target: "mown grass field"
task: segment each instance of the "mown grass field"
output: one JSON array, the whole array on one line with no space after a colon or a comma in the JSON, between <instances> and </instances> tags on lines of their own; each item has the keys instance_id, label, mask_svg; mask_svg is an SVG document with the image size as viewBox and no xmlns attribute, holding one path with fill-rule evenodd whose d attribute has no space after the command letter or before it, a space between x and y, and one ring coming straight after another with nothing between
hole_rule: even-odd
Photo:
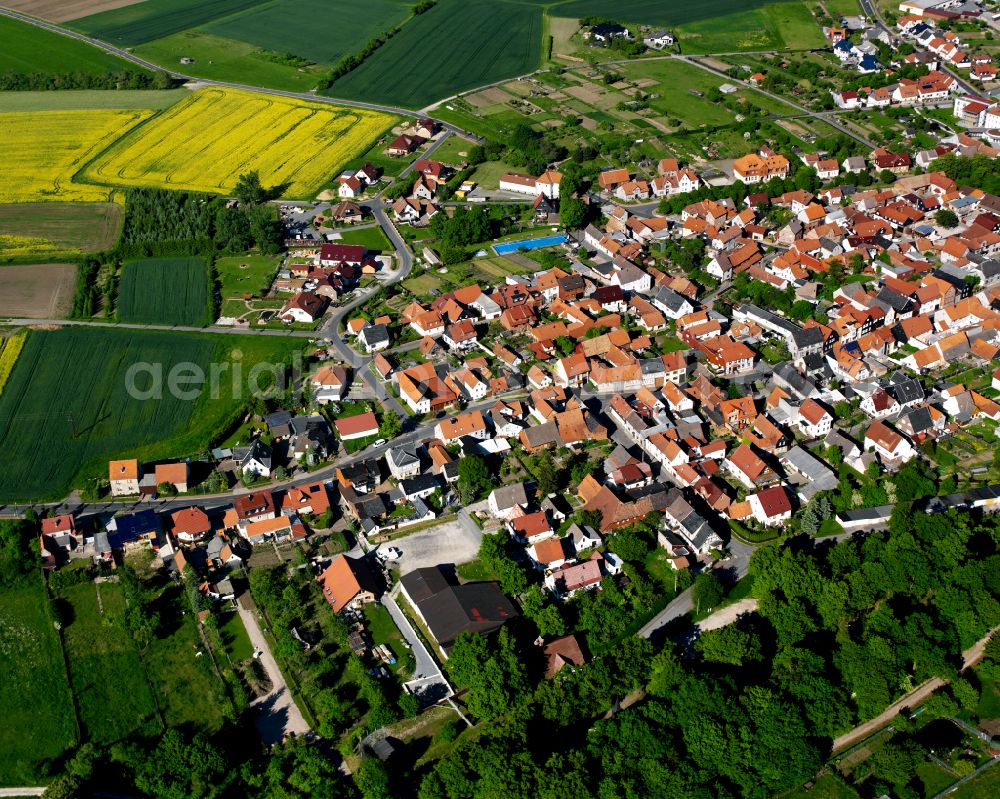
<instances>
[{"instance_id":1,"label":"mown grass field","mask_svg":"<svg viewBox=\"0 0 1000 799\"><path fill-rule=\"evenodd\" d=\"M49 203L26 203L0 204L0 236L26 237L43 239L56 248L68 251L95 252L111 248L117 240L122 227L123 211L121 206L111 203L74 203L53 202Z\"/></svg>"},{"instance_id":2,"label":"mown grass field","mask_svg":"<svg viewBox=\"0 0 1000 799\"><path fill-rule=\"evenodd\" d=\"M211 321L210 296L206 261L201 258L152 258L127 262L123 268L120 281L117 307L119 322L188 326L204 326Z\"/></svg>"},{"instance_id":3,"label":"mown grass field","mask_svg":"<svg viewBox=\"0 0 1000 799\"><path fill-rule=\"evenodd\" d=\"M204 25L201 30L220 37L240 41L268 51L292 54L320 64L334 64L343 56L358 50L371 38L398 25L410 14L409 6L401 0L341 0L333 5L327 0L278 0L253 7L241 13Z\"/></svg>"},{"instance_id":4,"label":"mown grass field","mask_svg":"<svg viewBox=\"0 0 1000 799\"><path fill-rule=\"evenodd\" d=\"M270 256L234 256L217 258L215 262L216 277L220 285L223 299L234 297L242 298L245 294L260 296L267 292L283 258Z\"/></svg>"},{"instance_id":5,"label":"mown grass field","mask_svg":"<svg viewBox=\"0 0 1000 799\"><path fill-rule=\"evenodd\" d=\"M88 581L60 589L56 601L68 621L63 628L63 639L70 671L70 680L79 711L80 722L85 736L99 745L106 745L136 735L152 735L163 729L140 656L123 623L125 601L121 587L114 583L97 584Z\"/></svg>"},{"instance_id":6,"label":"mown grass field","mask_svg":"<svg viewBox=\"0 0 1000 799\"><path fill-rule=\"evenodd\" d=\"M303 198L313 195L343 163L365 149L396 120L387 114L316 103L308 103L241 90L211 88L199 90L114 144L82 172L85 180L119 186L157 187L212 192L232 189L241 173L257 170L265 185L284 185L283 197Z\"/></svg>"},{"instance_id":7,"label":"mown grass field","mask_svg":"<svg viewBox=\"0 0 1000 799\"><path fill-rule=\"evenodd\" d=\"M257 46L211 34L203 30L185 30L185 31L146 43L135 48L133 52L148 60L190 75L241 84L289 90L306 91L316 87L319 79L328 70L328 66L318 65L307 68L299 68L270 60ZM194 59L192 64L180 64L181 57Z\"/></svg>"},{"instance_id":8,"label":"mown grass field","mask_svg":"<svg viewBox=\"0 0 1000 799\"><path fill-rule=\"evenodd\" d=\"M697 91L703 94L725 83L723 79L695 66L678 61L664 60L649 60L621 65L623 74L634 80L648 79L657 81L657 85L642 90L659 96L649 101L650 107L661 113L682 120L688 127L698 127L709 124L726 124L734 121L731 113L723 106L712 103L704 97L695 96L690 92Z\"/></svg>"},{"instance_id":9,"label":"mown grass field","mask_svg":"<svg viewBox=\"0 0 1000 799\"><path fill-rule=\"evenodd\" d=\"M0 785L37 785L41 763L58 757L77 740L78 732L73 703L59 639L49 612L48 600L40 576L35 574L16 584L0 589L0 668L4 677L0 682L0 715L4 719L0 729Z\"/></svg>"},{"instance_id":10,"label":"mown grass field","mask_svg":"<svg viewBox=\"0 0 1000 799\"><path fill-rule=\"evenodd\" d=\"M84 164L134 126L149 116L151 112L139 110L73 110L37 112L0 113L0 139L3 143L4 163L0 173L0 202L12 203L57 200L107 201L110 194L108 188L74 183L73 176Z\"/></svg>"},{"instance_id":11,"label":"mown grass field","mask_svg":"<svg viewBox=\"0 0 1000 799\"><path fill-rule=\"evenodd\" d=\"M108 72L145 72L139 67L109 54L93 46L34 26L8 17L0 17L0 39L3 43L0 53L0 73L40 73L48 75L72 73L98 75Z\"/></svg>"},{"instance_id":12,"label":"mown grass field","mask_svg":"<svg viewBox=\"0 0 1000 799\"><path fill-rule=\"evenodd\" d=\"M337 81L325 92L331 96L379 102L409 108L419 108L464 90L534 70L540 63L542 38L542 9L538 6L493 0L441 0L435 7L406 24L401 31L357 68Z\"/></svg>"},{"instance_id":13,"label":"mown grass field","mask_svg":"<svg viewBox=\"0 0 1000 799\"><path fill-rule=\"evenodd\" d=\"M254 363L283 363L300 344L276 338L229 335L224 336L94 328L32 331L0 399L0 450L19 453L0 469L0 504L19 499L59 498L94 478L107 478L107 460L118 457L137 457L141 460L192 455L204 450L207 444L225 432L248 397L247 376ZM231 370L238 359L243 372L234 389L232 371L224 372L215 398L208 389L189 401L172 395L165 385L172 368L180 363L195 363L208 372L210 362L228 364ZM147 363L155 370L162 369L164 388L161 399L129 396L127 373L135 363ZM134 379L139 390L150 389L153 378L144 373Z\"/></svg>"},{"instance_id":14,"label":"mown grass field","mask_svg":"<svg viewBox=\"0 0 1000 799\"><path fill-rule=\"evenodd\" d=\"M77 19L70 25L75 29L113 44L133 46L174 34L241 11L264 2L266 0L146 0L142 2Z\"/></svg>"},{"instance_id":15,"label":"mown grass field","mask_svg":"<svg viewBox=\"0 0 1000 799\"><path fill-rule=\"evenodd\" d=\"M384 252L392 249L392 245L380 227L370 227L356 230L343 230L339 232L340 237L338 241L347 244L356 244L364 246L368 250L374 252Z\"/></svg>"}]
</instances>

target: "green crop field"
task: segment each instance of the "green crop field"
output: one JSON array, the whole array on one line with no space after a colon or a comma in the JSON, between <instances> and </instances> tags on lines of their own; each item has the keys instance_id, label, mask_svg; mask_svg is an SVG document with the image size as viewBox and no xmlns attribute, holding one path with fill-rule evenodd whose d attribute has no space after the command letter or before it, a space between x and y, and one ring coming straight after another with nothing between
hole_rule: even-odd
<instances>
[{"instance_id":1,"label":"green crop field","mask_svg":"<svg viewBox=\"0 0 1000 799\"><path fill-rule=\"evenodd\" d=\"M203 326L211 322L210 295L206 262L200 258L152 258L127 262L122 270L117 307L119 322L188 326Z\"/></svg>"},{"instance_id":2,"label":"green crop field","mask_svg":"<svg viewBox=\"0 0 1000 799\"><path fill-rule=\"evenodd\" d=\"M400 0L340 0L334 4L327 0L276 0L203 26L202 30L220 37L237 40L275 53L289 53L320 64L334 64L343 56L358 50L373 37L398 25L409 15L409 7Z\"/></svg>"},{"instance_id":3,"label":"green crop field","mask_svg":"<svg viewBox=\"0 0 1000 799\"><path fill-rule=\"evenodd\" d=\"M0 589L0 668L4 677L0 682L0 714L4 722L0 727L0 785L30 785L38 783L40 762L56 759L76 741L78 732L62 651L49 609L49 604L40 576L36 573L13 585Z\"/></svg>"},{"instance_id":4,"label":"green crop field","mask_svg":"<svg viewBox=\"0 0 1000 799\"><path fill-rule=\"evenodd\" d=\"M401 31L357 68L334 83L326 93L332 96L418 108L464 90L535 70L541 60L542 14L541 7L498 0L441 0L435 7L406 24Z\"/></svg>"},{"instance_id":5,"label":"green crop field","mask_svg":"<svg viewBox=\"0 0 1000 799\"><path fill-rule=\"evenodd\" d=\"M0 113L45 111L106 109L117 110L165 109L189 95L189 90L181 88L164 90L115 90L23 91L0 92Z\"/></svg>"},{"instance_id":6,"label":"green crop field","mask_svg":"<svg viewBox=\"0 0 1000 799\"><path fill-rule=\"evenodd\" d=\"M301 344L271 337L195 334L92 328L32 331L0 398L0 451L19 453L17 458L8 458L0 472L0 504L17 499L58 498L96 477L106 478L108 459L135 456L141 460L194 455L227 430L250 394L246 390L248 373L255 363L284 363ZM169 374L177 364L196 364L208 373L213 362L231 369L221 374L219 392L204 391L194 399L182 399L167 389ZM138 363L150 364L149 369L162 374L162 398L143 399L127 392L129 368ZM139 392L150 388L153 379L148 371L132 377ZM237 361L241 367L242 381L232 377Z\"/></svg>"},{"instance_id":7,"label":"green crop field","mask_svg":"<svg viewBox=\"0 0 1000 799\"><path fill-rule=\"evenodd\" d=\"M70 27L111 43L133 46L161 38L211 22L222 17L236 13L266 1L264 0L146 0L142 2L78 19L70 23Z\"/></svg>"},{"instance_id":8,"label":"green crop field","mask_svg":"<svg viewBox=\"0 0 1000 799\"><path fill-rule=\"evenodd\" d=\"M625 0L610 6L606 0L570 0L550 8L549 12L558 17L608 16L628 22L668 26L676 31L683 52L703 53L766 49L804 49L823 46L825 41L807 3L802 0L708 0L698 3L664 2L660 0Z\"/></svg>"},{"instance_id":9,"label":"green crop field","mask_svg":"<svg viewBox=\"0 0 1000 799\"><path fill-rule=\"evenodd\" d=\"M48 75L79 73L98 75L110 72L143 72L140 67L108 54L93 46L7 17L0 17L0 40L4 44L0 51L0 73L40 73Z\"/></svg>"},{"instance_id":10,"label":"green crop field","mask_svg":"<svg viewBox=\"0 0 1000 799\"><path fill-rule=\"evenodd\" d=\"M0 204L0 235L45 239L58 247L86 252L95 252L111 248L117 240L121 230L123 215L121 206L109 203L54 203L32 203Z\"/></svg>"},{"instance_id":11,"label":"green crop field","mask_svg":"<svg viewBox=\"0 0 1000 799\"><path fill-rule=\"evenodd\" d=\"M106 745L134 735L153 735L162 729L155 701L137 650L123 624L125 602L121 587L114 583L97 584L89 581L60 589L57 603L64 603L69 612L62 614L71 620L63 628L63 638L70 670L70 678L85 736L98 745Z\"/></svg>"}]
</instances>

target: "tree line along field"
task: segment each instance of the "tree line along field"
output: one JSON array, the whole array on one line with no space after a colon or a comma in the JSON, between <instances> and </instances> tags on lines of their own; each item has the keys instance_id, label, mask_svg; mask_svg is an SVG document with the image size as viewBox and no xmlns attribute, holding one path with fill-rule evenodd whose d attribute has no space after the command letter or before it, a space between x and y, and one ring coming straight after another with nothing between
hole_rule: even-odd
<instances>
[{"instance_id":1,"label":"tree line along field","mask_svg":"<svg viewBox=\"0 0 1000 799\"><path fill-rule=\"evenodd\" d=\"M82 73L97 75L109 72L146 72L141 68L86 43L4 16L0 16L0 40L4 44L0 51L0 74L9 72L26 73L42 73L50 75L70 73Z\"/></svg>"},{"instance_id":2,"label":"tree line along field","mask_svg":"<svg viewBox=\"0 0 1000 799\"><path fill-rule=\"evenodd\" d=\"M266 2L266 0L146 0L138 3L88 16L72 22L71 27L94 37L116 45L135 46L192 28Z\"/></svg>"},{"instance_id":3,"label":"tree line along field","mask_svg":"<svg viewBox=\"0 0 1000 799\"><path fill-rule=\"evenodd\" d=\"M126 262L123 267L119 284L117 311L119 322L162 325L205 326L211 321L211 295L209 283L209 270L204 258L152 258Z\"/></svg>"},{"instance_id":4,"label":"tree line along field","mask_svg":"<svg viewBox=\"0 0 1000 799\"><path fill-rule=\"evenodd\" d=\"M3 586L0 592L0 670L4 676L0 683L0 717L4 718L0 730L0 785L30 785L36 782L40 764L57 758L78 740L79 734L63 655L41 575L36 572ZM0 521L0 525L11 525L9 521Z\"/></svg>"},{"instance_id":5,"label":"tree line along field","mask_svg":"<svg viewBox=\"0 0 1000 799\"><path fill-rule=\"evenodd\" d=\"M439 0L436 6L408 22L399 33L379 48L358 67L333 83L324 93L331 96L389 104L409 108L421 108L443 98L474 87L533 71L540 64L542 37L542 10L540 6L499 0Z\"/></svg>"},{"instance_id":6,"label":"tree line along field","mask_svg":"<svg viewBox=\"0 0 1000 799\"><path fill-rule=\"evenodd\" d=\"M19 455L8 459L0 473L0 504L23 499L61 498L94 478L106 479L108 459L133 456L145 460L196 454L231 424L247 400L247 373L256 362L285 363L299 344L281 339L232 335L223 336L94 328L31 331L0 399L0 449ZM162 399L134 397L127 391L127 370L138 362L161 366L164 380L178 363L195 363L207 372L212 362L232 364L238 360L242 368L242 379L235 388L229 372L224 373L217 397L211 397L206 389L193 400L180 399L164 389ZM135 379L138 389L148 389L151 381L148 375Z\"/></svg>"},{"instance_id":7,"label":"tree line along field","mask_svg":"<svg viewBox=\"0 0 1000 799\"><path fill-rule=\"evenodd\" d=\"M167 188L209 192L231 190L240 174L255 169L266 186L281 185L283 197L310 197L356 152L366 150L396 119L380 112L299 101L241 90L211 88L199 90L115 143L84 169L80 179L108 185Z\"/></svg>"},{"instance_id":8,"label":"tree line along field","mask_svg":"<svg viewBox=\"0 0 1000 799\"><path fill-rule=\"evenodd\" d=\"M69 110L60 111L0 113L0 136L4 149L4 164L0 174L0 202L13 203L56 200L105 201L109 199L109 188L75 183L72 178L82 166L126 132L150 116L152 112L139 110Z\"/></svg>"}]
</instances>

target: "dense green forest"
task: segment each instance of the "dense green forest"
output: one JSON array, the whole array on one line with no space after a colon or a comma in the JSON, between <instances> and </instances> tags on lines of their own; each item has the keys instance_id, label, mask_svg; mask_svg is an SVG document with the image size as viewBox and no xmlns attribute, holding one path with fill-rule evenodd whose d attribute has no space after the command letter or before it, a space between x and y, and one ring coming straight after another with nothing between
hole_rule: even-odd
<instances>
[{"instance_id":1,"label":"dense green forest","mask_svg":"<svg viewBox=\"0 0 1000 799\"><path fill-rule=\"evenodd\" d=\"M991 517L979 523L966 514L927 515L900 504L887 531L833 545L817 545L804 537L761 548L750 563L754 592L761 610L734 625L702 634L692 649L668 644L661 652L644 640L633 638L608 655L550 681L540 680L528 646L503 635L486 644L472 637L461 640L447 666L454 681L470 690L468 702L489 720L474 738L463 740L422 780L420 799L491 797L672 797L770 797L812 778L829 754L833 737L872 716L931 675L956 682L932 703L931 711L948 715L958 706L946 691L962 691L960 652L1000 622L1000 521ZM628 694L641 699L609 719L603 716Z\"/></svg>"}]
</instances>

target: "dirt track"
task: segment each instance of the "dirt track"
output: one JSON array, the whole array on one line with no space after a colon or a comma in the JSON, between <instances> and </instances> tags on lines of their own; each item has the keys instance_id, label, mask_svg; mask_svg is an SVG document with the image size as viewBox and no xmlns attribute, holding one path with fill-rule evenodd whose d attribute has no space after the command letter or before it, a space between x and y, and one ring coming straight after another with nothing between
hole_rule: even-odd
<instances>
[{"instance_id":1,"label":"dirt track","mask_svg":"<svg viewBox=\"0 0 1000 799\"><path fill-rule=\"evenodd\" d=\"M833 752L843 749L867 737L883 726L887 724L904 708L913 708L946 683L939 678L932 678L919 686L888 707L877 717L858 726L834 740ZM982 657L986 646L993 634L1000 632L1000 626L990 631L971 647L963 652L964 669L976 664Z\"/></svg>"}]
</instances>

